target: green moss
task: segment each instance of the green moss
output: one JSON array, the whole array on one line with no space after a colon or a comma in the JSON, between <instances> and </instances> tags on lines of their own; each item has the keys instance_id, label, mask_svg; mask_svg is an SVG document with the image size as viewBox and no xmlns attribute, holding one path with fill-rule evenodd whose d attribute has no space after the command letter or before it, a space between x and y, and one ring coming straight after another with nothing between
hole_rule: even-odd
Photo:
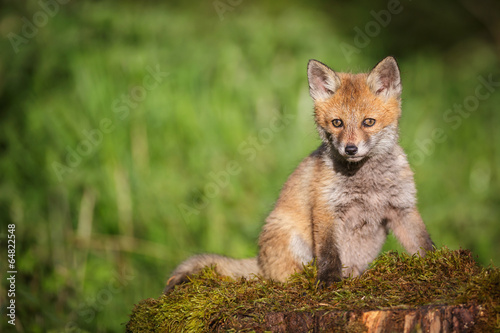
<instances>
[{"instance_id":1,"label":"green moss","mask_svg":"<svg viewBox=\"0 0 500 333\"><path fill-rule=\"evenodd\" d=\"M263 320L265 314L275 312L353 311L393 308L410 308L422 305L481 304L487 314L486 320L482 325L487 328L498 328L497 316L500 312L500 270L496 268L484 268L478 265L469 251L463 250L452 251L445 248L428 254L425 258L394 252L383 253L363 275L357 278L346 279L327 289L318 290L316 283L316 265L306 265L303 272L293 275L287 283L280 283L256 277L250 280L235 280L217 275L210 267L187 283L179 286L170 294L156 299L147 299L135 306L127 327L128 331L176 331L199 332L209 331L219 327L232 318L244 316L258 322Z\"/></svg>"}]
</instances>

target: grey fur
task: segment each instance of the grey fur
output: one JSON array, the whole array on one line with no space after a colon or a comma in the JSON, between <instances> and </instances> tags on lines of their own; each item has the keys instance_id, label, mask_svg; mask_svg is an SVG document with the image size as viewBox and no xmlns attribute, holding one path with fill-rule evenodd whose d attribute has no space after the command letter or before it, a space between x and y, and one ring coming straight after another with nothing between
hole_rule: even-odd
<instances>
[{"instance_id":1,"label":"grey fur","mask_svg":"<svg viewBox=\"0 0 500 333\"><path fill-rule=\"evenodd\" d=\"M180 264L171 275L164 289L164 293L168 293L170 291L178 284L188 281L189 276L199 273L205 267L214 266L215 270L218 274L235 278L242 277L249 277L260 273L256 258L244 259L235 259L213 254L201 254L189 258Z\"/></svg>"},{"instance_id":2,"label":"grey fur","mask_svg":"<svg viewBox=\"0 0 500 333\"><path fill-rule=\"evenodd\" d=\"M334 240L338 248L341 262L344 267L343 274L344 278L350 275L356 276L363 272L371 261L378 255L389 231L389 216L394 216L393 211L401 211L412 209L416 204L416 190L412 177L401 178L400 174L409 168L403 151L398 145L394 145L391 151L385 154L371 156L357 163L351 163L332 158L325 146L318 151L327 165L331 166L336 177L335 187L324 187L323 192L331 206L332 212L336 217ZM400 223L400 221L390 221L392 223Z\"/></svg>"}]
</instances>

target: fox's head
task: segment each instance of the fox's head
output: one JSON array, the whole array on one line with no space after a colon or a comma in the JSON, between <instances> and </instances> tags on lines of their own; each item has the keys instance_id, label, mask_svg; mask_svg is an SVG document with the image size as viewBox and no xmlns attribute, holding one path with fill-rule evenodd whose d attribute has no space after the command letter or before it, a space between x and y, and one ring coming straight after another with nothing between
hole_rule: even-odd
<instances>
[{"instance_id":1,"label":"fox's head","mask_svg":"<svg viewBox=\"0 0 500 333\"><path fill-rule=\"evenodd\" d=\"M321 62L314 60L310 60L308 66L308 75L310 94L314 101L315 113L315 120L321 137L334 154L343 158L349 162L358 162L369 156L384 154L390 152L397 142L398 136L397 128L401 110L401 93L402 89L399 70L396 60L392 57L387 57L376 65L369 73L354 74L346 73L337 73Z\"/></svg>"}]
</instances>

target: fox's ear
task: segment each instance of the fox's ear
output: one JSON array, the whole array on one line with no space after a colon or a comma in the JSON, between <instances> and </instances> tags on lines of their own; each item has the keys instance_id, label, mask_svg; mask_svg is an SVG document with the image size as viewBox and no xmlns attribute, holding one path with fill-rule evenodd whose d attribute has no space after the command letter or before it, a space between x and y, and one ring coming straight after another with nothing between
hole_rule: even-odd
<instances>
[{"instance_id":1,"label":"fox's ear","mask_svg":"<svg viewBox=\"0 0 500 333\"><path fill-rule=\"evenodd\" d=\"M310 96L315 100L324 100L332 96L338 88L341 82L339 77L334 71L324 64L318 61L314 60L310 60L308 64L308 76Z\"/></svg>"},{"instance_id":2,"label":"fox's ear","mask_svg":"<svg viewBox=\"0 0 500 333\"><path fill-rule=\"evenodd\" d=\"M393 97L399 99L401 95L402 89L400 75L400 71L395 58L389 56L378 63L371 71L368 76L367 81L369 88L375 94L387 98Z\"/></svg>"}]
</instances>

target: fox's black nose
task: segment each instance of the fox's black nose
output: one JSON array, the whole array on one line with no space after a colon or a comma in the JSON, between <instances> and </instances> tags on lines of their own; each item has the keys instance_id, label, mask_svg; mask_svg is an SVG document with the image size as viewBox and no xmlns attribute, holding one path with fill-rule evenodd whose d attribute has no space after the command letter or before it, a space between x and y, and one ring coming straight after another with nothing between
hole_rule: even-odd
<instances>
[{"instance_id":1,"label":"fox's black nose","mask_svg":"<svg viewBox=\"0 0 500 333\"><path fill-rule=\"evenodd\" d=\"M345 148L345 153L348 155L355 155L357 153L358 149L355 145L347 145Z\"/></svg>"}]
</instances>

